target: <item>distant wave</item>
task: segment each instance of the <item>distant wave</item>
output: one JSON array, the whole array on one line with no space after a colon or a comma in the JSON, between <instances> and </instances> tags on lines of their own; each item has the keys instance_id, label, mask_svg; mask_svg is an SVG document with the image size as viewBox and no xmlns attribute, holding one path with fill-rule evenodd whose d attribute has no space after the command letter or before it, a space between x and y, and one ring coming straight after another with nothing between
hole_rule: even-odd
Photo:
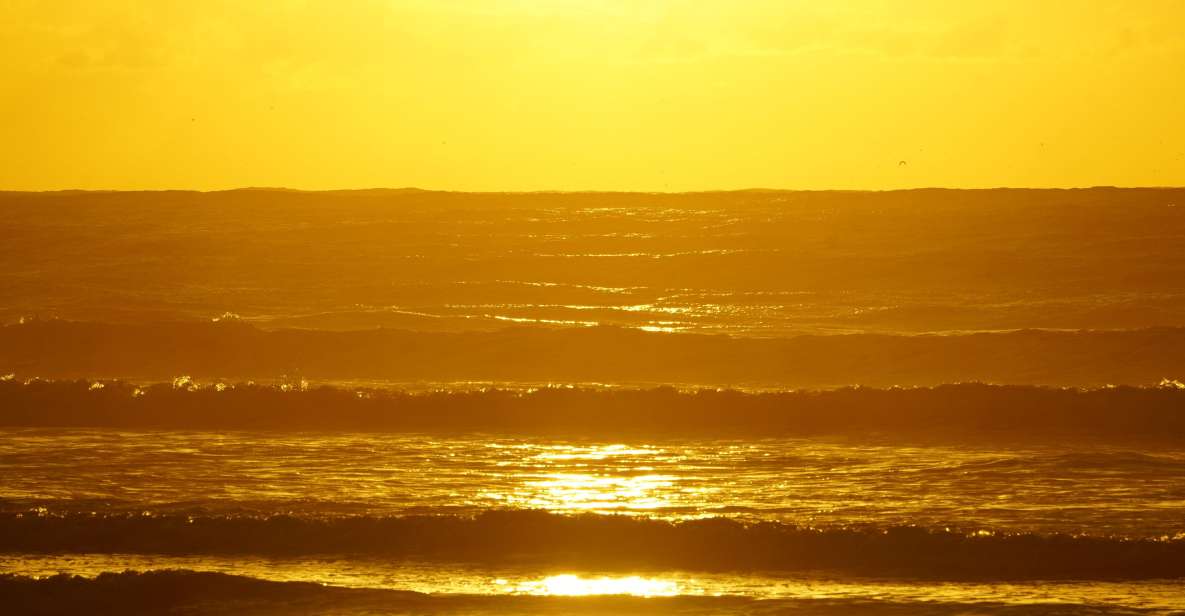
<instances>
[{"instance_id":1,"label":"distant wave","mask_svg":"<svg viewBox=\"0 0 1185 616\"><path fill-rule=\"evenodd\" d=\"M855 384L870 386L924 386L967 381L1067 386L1150 385L1164 378L1184 378L1185 327L1113 331L1056 331L1028 330L994 333L904 336L855 334L762 339L693 334L674 335L611 327L551 329L525 326L489 332L447 333L376 329L358 331L264 330L244 322L233 320L144 324L113 324L58 321L32 321L0 327L0 375L11 373L20 378L120 378L167 380L182 374L205 379L270 379L295 372L314 380L473 381L645 383L692 383L704 385L797 388L837 387Z\"/></svg>"},{"instance_id":2,"label":"distant wave","mask_svg":"<svg viewBox=\"0 0 1185 616\"><path fill-rule=\"evenodd\" d=\"M256 517L117 514L0 513L0 551L27 553L249 554L273 556L324 555L366 555L434 561L532 565L623 570L648 567L712 571L830 571L870 576L957 580L1100 579L1144 579L1185 577L1185 537L1148 539L1026 534L1000 534L914 527L811 529L770 522L747 524L720 518L675 522L619 516L565 516L536 511L493 511L473 516L340 517L322 518L287 516Z\"/></svg>"},{"instance_id":3,"label":"distant wave","mask_svg":"<svg viewBox=\"0 0 1185 616\"><path fill-rule=\"evenodd\" d=\"M307 384L198 384L188 379L148 386L116 381L22 381L0 379L0 425L40 427L101 427L242 430L343 430L441 433L476 432L507 434L597 437L764 437L834 435L934 437L989 441L1019 441L1050 438L1147 439L1172 442L1185 441L1185 390L1174 382L1147 388L1120 387L1088 390L970 384L891 389L847 388L834 390L748 393L733 390L619 389L549 387L527 390L436 391L419 393L333 387L302 388ZM1074 458L1065 463L1140 465L1149 459L1107 459L1100 462Z\"/></svg>"}]
</instances>

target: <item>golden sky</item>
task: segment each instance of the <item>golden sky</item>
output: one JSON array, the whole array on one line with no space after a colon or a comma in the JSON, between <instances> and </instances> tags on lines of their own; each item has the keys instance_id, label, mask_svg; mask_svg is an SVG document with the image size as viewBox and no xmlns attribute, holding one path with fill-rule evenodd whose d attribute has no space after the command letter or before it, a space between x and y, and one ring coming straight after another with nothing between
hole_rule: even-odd
<instances>
[{"instance_id":1,"label":"golden sky","mask_svg":"<svg viewBox=\"0 0 1185 616\"><path fill-rule=\"evenodd\" d=\"M0 0L0 189L297 187L306 189L409 186L463 190L688 190L756 187L879 189L922 186L1184 185L1185 174L1185 0L1001 0L988 2L842 0L199 0Z\"/></svg>"}]
</instances>

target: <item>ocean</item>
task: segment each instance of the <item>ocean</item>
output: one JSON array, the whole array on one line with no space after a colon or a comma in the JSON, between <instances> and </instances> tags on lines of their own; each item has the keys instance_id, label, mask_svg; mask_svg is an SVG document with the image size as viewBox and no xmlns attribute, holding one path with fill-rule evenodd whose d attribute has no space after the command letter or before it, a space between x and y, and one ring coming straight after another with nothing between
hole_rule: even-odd
<instances>
[{"instance_id":1,"label":"ocean","mask_svg":"<svg viewBox=\"0 0 1185 616\"><path fill-rule=\"evenodd\" d=\"M981 191L469 194L424 191L0 193L0 614L657 614L1181 614L1185 612L1185 220L1181 189L985 190Z\"/></svg>"}]
</instances>

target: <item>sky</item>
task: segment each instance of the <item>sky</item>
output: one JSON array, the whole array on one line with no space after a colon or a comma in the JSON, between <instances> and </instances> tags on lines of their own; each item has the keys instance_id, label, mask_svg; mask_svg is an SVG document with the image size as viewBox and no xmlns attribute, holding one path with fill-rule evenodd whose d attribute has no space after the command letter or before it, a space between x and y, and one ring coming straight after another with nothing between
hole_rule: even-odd
<instances>
[{"instance_id":1,"label":"sky","mask_svg":"<svg viewBox=\"0 0 1185 616\"><path fill-rule=\"evenodd\" d=\"M1185 0L900 1L744 0L200 0L0 0L0 189L222 189L257 185L312 189L412 186L448 190L546 190L887 189L924 186L1185 186Z\"/></svg>"}]
</instances>

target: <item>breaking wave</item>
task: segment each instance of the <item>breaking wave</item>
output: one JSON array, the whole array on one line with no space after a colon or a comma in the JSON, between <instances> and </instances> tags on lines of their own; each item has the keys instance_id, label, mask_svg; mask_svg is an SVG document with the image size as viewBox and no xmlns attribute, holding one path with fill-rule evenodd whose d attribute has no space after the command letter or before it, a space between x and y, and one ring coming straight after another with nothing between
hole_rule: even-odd
<instances>
[{"instance_id":1,"label":"breaking wave","mask_svg":"<svg viewBox=\"0 0 1185 616\"><path fill-rule=\"evenodd\" d=\"M274 614L442 614L531 614L586 613L638 616L658 614L801 614L846 616L850 614L935 615L997 614L1015 616L1082 614L1176 614L1170 588L1153 588L1162 595L1152 599L1138 594L1142 587L1126 595L1103 594L1105 604L1090 596L1049 597L1049 593L1032 592L989 599L974 594L974 586L965 595L938 588L931 593L904 592L899 596L832 596L807 592L784 598L762 599L732 595L588 596L440 595L379 588L351 588L298 581L279 581L215 572L180 569L105 572L91 578L64 574L41 578L0 574L0 604L20 614L225 614L229 613Z\"/></svg>"},{"instance_id":2,"label":"breaking wave","mask_svg":"<svg viewBox=\"0 0 1185 616\"><path fill-rule=\"evenodd\" d=\"M264 380L295 373L320 382L359 379L405 382L493 381L504 382L684 383L755 388L824 388L858 384L868 386L924 386L973 381L996 383L1090 387L1155 384L1163 378L1183 378L1180 359L1185 352L1185 328L1102 331L1058 331L1030 330L952 335L806 335L783 338L746 338L717 335L656 333L616 327L545 328L525 325L502 330L455 333L377 329L353 331L267 330L231 318L215 322L117 324L58 321L32 321L0 327L0 374L11 373L20 378L124 378L136 380L168 380L183 374L199 379Z\"/></svg>"},{"instance_id":3,"label":"breaking wave","mask_svg":"<svg viewBox=\"0 0 1185 616\"><path fill-rule=\"evenodd\" d=\"M0 380L0 425L51 427L73 426L240 430L339 430L448 433L465 432L601 437L660 435L665 437L802 436L835 434L886 435L1013 441L1038 438L1150 439L1177 443L1185 438L1185 390L1174 384L1144 388L1123 387L1082 390L1024 386L964 384L924 388L848 388L820 391L749 392L709 389L682 391L669 387L649 389L556 387L418 392L324 386L311 388L306 381L271 385L214 383L200 384L185 376L170 383L143 386L119 381L38 381ZM1148 459L1135 458L1101 462L1143 465ZM1067 460L1067 464L1086 463L1090 460Z\"/></svg>"},{"instance_id":4,"label":"breaking wave","mask_svg":"<svg viewBox=\"0 0 1185 616\"><path fill-rule=\"evenodd\" d=\"M19 553L253 554L279 557L309 555L364 555L416 560L610 569L661 568L710 571L828 571L869 576L953 580L1107 579L1185 578L1185 536L1151 539L895 527L808 528L773 522L747 523L719 518L675 522L619 516L587 515L568 516L536 511L490 511L471 516L335 517L322 518L279 515L269 517L51 513L0 513L0 551Z\"/></svg>"}]
</instances>

